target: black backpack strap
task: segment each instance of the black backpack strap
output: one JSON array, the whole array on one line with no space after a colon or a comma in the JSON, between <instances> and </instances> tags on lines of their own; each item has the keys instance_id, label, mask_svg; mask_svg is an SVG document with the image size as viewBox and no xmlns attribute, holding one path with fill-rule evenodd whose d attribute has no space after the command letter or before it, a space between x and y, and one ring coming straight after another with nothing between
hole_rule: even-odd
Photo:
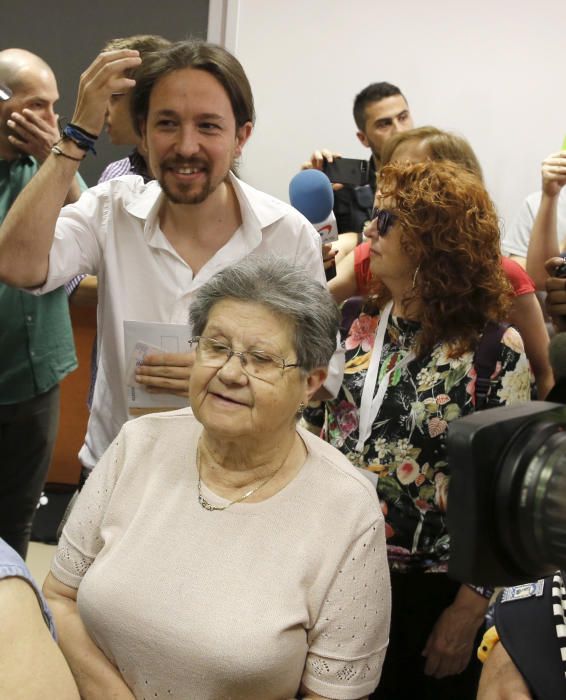
<instances>
[{"instance_id":1,"label":"black backpack strap","mask_svg":"<svg viewBox=\"0 0 566 700\"><path fill-rule=\"evenodd\" d=\"M507 324L488 321L480 338L474 356L474 368L476 372L475 399L475 404L476 410L480 410L485 409L490 387L490 378L495 370L500 352L500 345L503 336L509 325Z\"/></svg>"}]
</instances>

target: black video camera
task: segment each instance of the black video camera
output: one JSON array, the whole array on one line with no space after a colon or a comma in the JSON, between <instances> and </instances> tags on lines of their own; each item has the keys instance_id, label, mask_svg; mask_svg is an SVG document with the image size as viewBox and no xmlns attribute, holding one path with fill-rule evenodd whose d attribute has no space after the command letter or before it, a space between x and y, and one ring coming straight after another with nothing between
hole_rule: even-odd
<instances>
[{"instance_id":1,"label":"black video camera","mask_svg":"<svg viewBox=\"0 0 566 700\"><path fill-rule=\"evenodd\" d=\"M566 569L566 406L547 402L531 402L524 404L480 411L450 424L447 445L451 476L448 499L447 520L451 541L448 573L455 579L479 585L512 585L548 575L560 568Z\"/></svg>"}]
</instances>

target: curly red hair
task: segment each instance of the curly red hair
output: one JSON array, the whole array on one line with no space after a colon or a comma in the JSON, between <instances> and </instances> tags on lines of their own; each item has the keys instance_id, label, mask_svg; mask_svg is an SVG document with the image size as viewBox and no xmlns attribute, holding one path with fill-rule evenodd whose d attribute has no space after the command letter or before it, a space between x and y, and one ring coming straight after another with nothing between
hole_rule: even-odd
<instances>
[{"instance_id":1,"label":"curly red hair","mask_svg":"<svg viewBox=\"0 0 566 700\"><path fill-rule=\"evenodd\" d=\"M394 204L391 208L401 228L401 246L418 267L414 286L405 299L406 303L419 301L421 332L418 338L416 352L422 356L440 342L450 344L450 355L454 357L474 348L487 322L504 320L513 294L500 263L500 236L498 218L493 204L480 179L462 167L447 161L427 161L416 164L389 164L382 169L379 179L380 194L385 198L391 198ZM384 285L377 283L374 299L381 308L391 295Z\"/></svg>"}]
</instances>

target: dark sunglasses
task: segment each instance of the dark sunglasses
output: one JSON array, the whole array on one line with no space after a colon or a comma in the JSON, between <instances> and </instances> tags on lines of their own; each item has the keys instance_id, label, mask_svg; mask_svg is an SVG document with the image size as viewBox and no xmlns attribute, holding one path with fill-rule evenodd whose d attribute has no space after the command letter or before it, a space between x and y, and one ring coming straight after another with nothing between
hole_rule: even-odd
<instances>
[{"instance_id":1,"label":"dark sunglasses","mask_svg":"<svg viewBox=\"0 0 566 700\"><path fill-rule=\"evenodd\" d=\"M382 237L386 236L389 229L395 222L397 217L392 213L390 211L374 207L371 213L371 221L376 220L378 233Z\"/></svg>"}]
</instances>

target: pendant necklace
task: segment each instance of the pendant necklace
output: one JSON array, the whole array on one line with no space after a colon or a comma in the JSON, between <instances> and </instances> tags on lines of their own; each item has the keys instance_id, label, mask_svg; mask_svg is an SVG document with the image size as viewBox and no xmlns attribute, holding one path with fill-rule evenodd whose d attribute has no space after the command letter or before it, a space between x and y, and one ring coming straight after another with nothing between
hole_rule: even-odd
<instances>
[{"instance_id":1,"label":"pendant necklace","mask_svg":"<svg viewBox=\"0 0 566 700\"><path fill-rule=\"evenodd\" d=\"M201 462L200 443L197 447L197 461L198 481L197 485L198 493L198 501L202 508L208 511L221 511L225 510L233 505L244 501L270 482L283 467L289 456L290 452L285 457L281 464L277 467L275 471L259 484L245 493L240 497L222 506L217 506L212 504L206 499L202 493L201 484Z\"/></svg>"}]
</instances>

